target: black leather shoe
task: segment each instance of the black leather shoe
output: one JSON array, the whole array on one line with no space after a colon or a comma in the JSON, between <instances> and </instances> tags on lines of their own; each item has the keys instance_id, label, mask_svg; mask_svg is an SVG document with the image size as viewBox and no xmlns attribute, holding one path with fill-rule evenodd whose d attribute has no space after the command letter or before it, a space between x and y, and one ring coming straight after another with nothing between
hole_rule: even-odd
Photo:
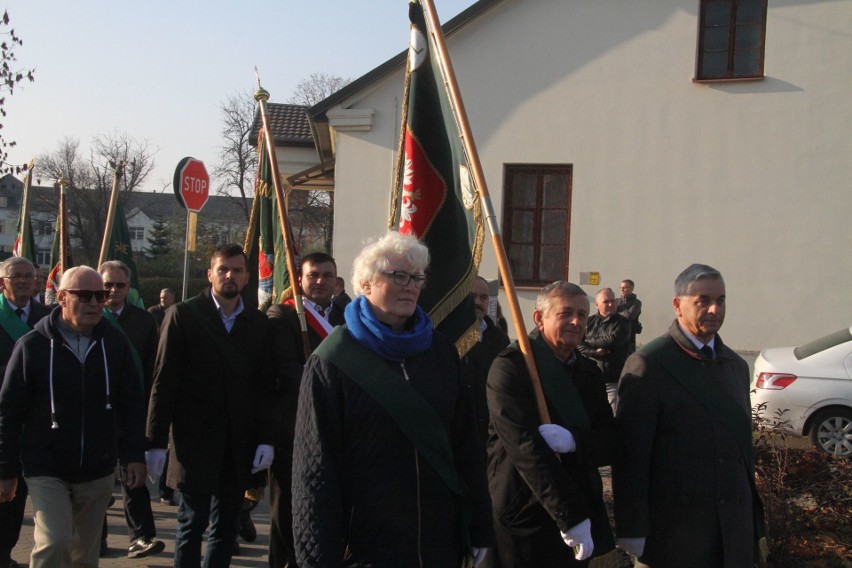
<instances>
[{"instance_id":1,"label":"black leather shoe","mask_svg":"<svg viewBox=\"0 0 852 568\"><path fill-rule=\"evenodd\" d=\"M252 520L249 511L241 513L239 519L239 524L238 535L245 541L251 543L255 542L257 539L257 531L255 525Z\"/></svg>"},{"instance_id":2,"label":"black leather shoe","mask_svg":"<svg viewBox=\"0 0 852 568\"><path fill-rule=\"evenodd\" d=\"M103 538L101 541L99 555L99 557L106 557L109 553L109 549L107 539Z\"/></svg>"},{"instance_id":3,"label":"black leather shoe","mask_svg":"<svg viewBox=\"0 0 852 568\"><path fill-rule=\"evenodd\" d=\"M133 541L128 550L128 558L140 558L160 553L164 550L165 546L164 542L159 540L155 540L145 537L140 537Z\"/></svg>"}]
</instances>

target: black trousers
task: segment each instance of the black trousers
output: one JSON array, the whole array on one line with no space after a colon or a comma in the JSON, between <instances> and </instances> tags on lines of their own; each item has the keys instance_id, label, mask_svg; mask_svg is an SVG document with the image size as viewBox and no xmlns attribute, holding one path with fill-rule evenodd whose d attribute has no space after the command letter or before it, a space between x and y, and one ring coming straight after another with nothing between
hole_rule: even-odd
<instances>
[{"instance_id":1,"label":"black trousers","mask_svg":"<svg viewBox=\"0 0 852 568\"><path fill-rule=\"evenodd\" d=\"M156 532L151 504L151 499L149 491L146 484L134 489L130 489L125 483L122 474L122 491L124 502L124 508L126 523L128 528L128 532L131 542L141 537L152 539L156 536Z\"/></svg>"},{"instance_id":2,"label":"black trousers","mask_svg":"<svg viewBox=\"0 0 852 568\"><path fill-rule=\"evenodd\" d=\"M159 494L161 498L172 498L174 495L174 489L169 487L168 486L166 481L169 463L169 456L170 452L167 450L163 471L159 478Z\"/></svg>"},{"instance_id":3,"label":"black trousers","mask_svg":"<svg viewBox=\"0 0 852 568\"><path fill-rule=\"evenodd\" d=\"M292 522L291 481L292 458L279 460L277 455L269 472L270 524L269 547L268 559L270 568L297 568L295 556Z\"/></svg>"},{"instance_id":4,"label":"black trousers","mask_svg":"<svg viewBox=\"0 0 852 568\"><path fill-rule=\"evenodd\" d=\"M11 552L17 543L22 525L26 502L28 494L28 488L23 478L19 475L17 486L16 497L10 502L5 502L0 505L0 566L4 566L8 565L11 558Z\"/></svg>"}]
</instances>

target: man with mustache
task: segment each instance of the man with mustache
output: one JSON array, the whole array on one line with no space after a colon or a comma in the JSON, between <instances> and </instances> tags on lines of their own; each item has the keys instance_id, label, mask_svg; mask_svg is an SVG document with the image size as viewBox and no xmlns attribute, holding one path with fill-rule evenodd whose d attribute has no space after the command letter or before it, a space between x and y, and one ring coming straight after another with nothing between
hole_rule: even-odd
<instances>
[{"instance_id":1,"label":"man with mustache","mask_svg":"<svg viewBox=\"0 0 852 568\"><path fill-rule=\"evenodd\" d=\"M707 265L693 264L683 271L675 280L673 304L676 318L665 335L644 346L627 360L620 380L616 418L623 450L613 466L616 529L619 547L640 558L636 565L657 568L688 566L698 568L752 568L763 545L763 509L754 485L748 364L723 343L718 333L725 319L726 285L719 271Z\"/></svg>"},{"instance_id":2,"label":"man with mustache","mask_svg":"<svg viewBox=\"0 0 852 568\"><path fill-rule=\"evenodd\" d=\"M175 545L174 566L196 568L201 565L201 542L204 533L210 523L204 567L227 566L231 561L244 490L250 485L251 474L268 467L272 462L275 439L271 401L274 395L274 374L269 321L260 311L244 309L240 295L249 278L245 253L239 245L222 245L213 252L208 271L209 288L200 294L169 309L162 325L148 415L148 435L151 449L146 456L153 479L162 473L168 446L169 450L168 486L181 491Z\"/></svg>"}]
</instances>

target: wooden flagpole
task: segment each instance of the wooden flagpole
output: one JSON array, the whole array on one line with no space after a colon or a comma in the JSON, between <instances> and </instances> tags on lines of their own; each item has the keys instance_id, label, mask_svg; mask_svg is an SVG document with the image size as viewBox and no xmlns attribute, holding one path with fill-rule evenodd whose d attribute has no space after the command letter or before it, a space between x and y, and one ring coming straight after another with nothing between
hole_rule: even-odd
<instances>
[{"instance_id":1,"label":"wooden flagpole","mask_svg":"<svg viewBox=\"0 0 852 568\"><path fill-rule=\"evenodd\" d=\"M60 186L59 213L60 217L59 230L59 264L60 268L57 280L61 285L61 278L67 268L67 254L66 246L68 237L69 239L68 231L66 209L66 190L70 182L64 175L57 181Z\"/></svg>"},{"instance_id":2,"label":"wooden flagpole","mask_svg":"<svg viewBox=\"0 0 852 568\"><path fill-rule=\"evenodd\" d=\"M114 178L107 215L102 245L98 263L98 267L107 260L108 249L112 233L117 205L120 179L124 168L124 161L117 164L110 163L114 170Z\"/></svg>"},{"instance_id":3,"label":"wooden flagpole","mask_svg":"<svg viewBox=\"0 0 852 568\"><path fill-rule=\"evenodd\" d=\"M286 259L296 311L300 326L304 354L306 360L310 357L311 351L303 303L299 286L299 275L296 264L295 255L295 248L291 238L291 233L286 208L284 192L282 188L275 147L269 123L268 109L266 104L270 96L269 92L262 88L259 77L255 68L258 88L254 97L259 103L264 133L264 138L273 178L273 183L276 195L279 222L286 251Z\"/></svg>"},{"instance_id":4,"label":"wooden flagpole","mask_svg":"<svg viewBox=\"0 0 852 568\"><path fill-rule=\"evenodd\" d=\"M34 165L34 159L27 164L27 174L24 183L22 195L22 203L20 211L20 227L18 255L28 259L30 252L26 246L29 244L26 236L28 232L27 230L30 225L30 220L29 205L30 193L32 182L32 173Z\"/></svg>"},{"instance_id":5,"label":"wooden flagpole","mask_svg":"<svg viewBox=\"0 0 852 568\"><path fill-rule=\"evenodd\" d=\"M537 370L520 308L514 283L499 227L490 197L478 154L452 65L448 56L443 35L432 0L419 0L423 6L430 33L442 71L443 79L450 97L451 107L457 123L465 152L472 170L475 185L481 201L484 216L491 235L500 274L507 297L520 349L523 355L534 391L540 421L544 424L551 423Z\"/></svg>"}]
</instances>

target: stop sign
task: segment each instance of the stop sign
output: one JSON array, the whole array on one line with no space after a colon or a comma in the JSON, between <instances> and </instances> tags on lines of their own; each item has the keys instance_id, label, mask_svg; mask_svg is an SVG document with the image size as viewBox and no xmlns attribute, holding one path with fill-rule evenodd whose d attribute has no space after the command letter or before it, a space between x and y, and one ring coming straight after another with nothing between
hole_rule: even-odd
<instances>
[{"instance_id":1,"label":"stop sign","mask_svg":"<svg viewBox=\"0 0 852 568\"><path fill-rule=\"evenodd\" d=\"M202 161L189 157L185 157L179 162L175 172L173 183L175 193L179 200L186 209L197 212L201 210L209 198L209 176Z\"/></svg>"}]
</instances>

